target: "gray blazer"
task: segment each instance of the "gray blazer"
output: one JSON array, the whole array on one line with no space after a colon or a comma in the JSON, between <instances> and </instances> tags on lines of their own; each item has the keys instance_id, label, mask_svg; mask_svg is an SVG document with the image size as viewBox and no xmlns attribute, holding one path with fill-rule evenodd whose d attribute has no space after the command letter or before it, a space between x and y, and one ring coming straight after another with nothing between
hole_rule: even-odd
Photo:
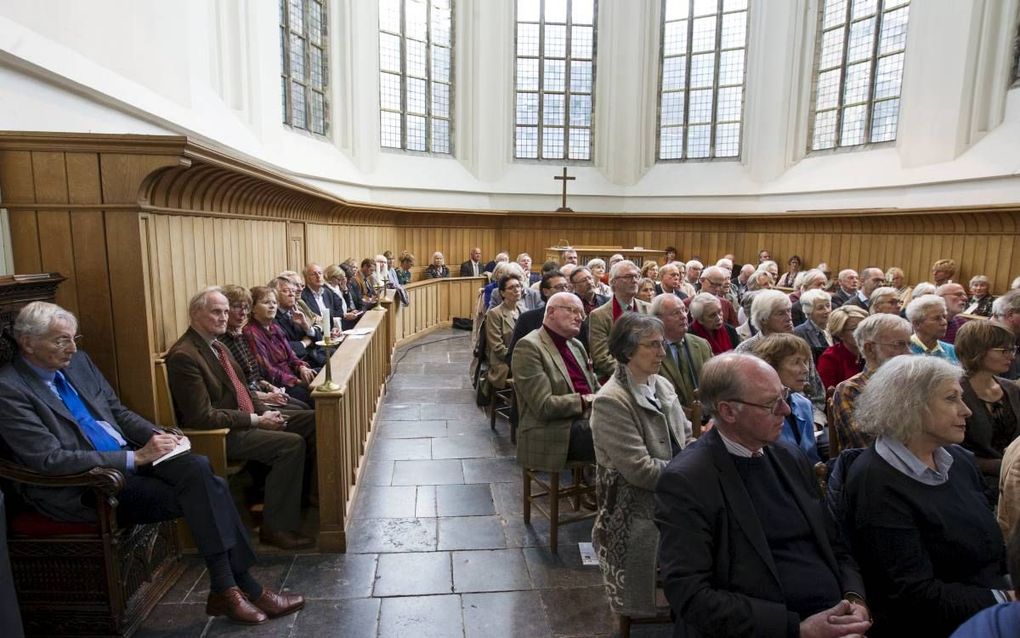
<instances>
[{"instance_id":1,"label":"gray blazer","mask_svg":"<svg viewBox=\"0 0 1020 638\"><path fill-rule=\"evenodd\" d=\"M520 414L517 447L517 457L521 466L556 472L565 466L568 449L571 425L574 420L582 417L583 409L581 396L575 392L563 359L546 329L543 327L528 334L516 344L512 364L516 398ZM590 388L597 392L598 383L591 370L585 350L577 339L570 339L569 346L577 362L583 369Z\"/></svg>"},{"instance_id":2,"label":"gray blazer","mask_svg":"<svg viewBox=\"0 0 1020 638\"><path fill-rule=\"evenodd\" d=\"M81 473L96 467L111 467L127 473L127 453L123 451L97 451L80 429L73 416L61 400L19 356L0 371L0 437L12 461L34 471L51 475ZM78 351L63 372L97 420L105 421L118 430L132 447L141 448L160 428L125 407L86 353ZM78 521L96 521L96 509L82 503L83 490L79 488L48 488L25 486L20 491L26 501L41 512L59 520Z\"/></svg>"}]
</instances>

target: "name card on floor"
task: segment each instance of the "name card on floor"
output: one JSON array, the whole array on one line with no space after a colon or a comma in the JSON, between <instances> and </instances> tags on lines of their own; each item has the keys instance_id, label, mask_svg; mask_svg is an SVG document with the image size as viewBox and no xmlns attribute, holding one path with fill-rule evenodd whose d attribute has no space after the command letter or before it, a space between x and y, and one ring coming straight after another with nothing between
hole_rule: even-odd
<instances>
[{"instance_id":1,"label":"name card on floor","mask_svg":"<svg viewBox=\"0 0 1020 638\"><path fill-rule=\"evenodd\" d=\"M580 542L578 543L582 565L587 566L598 566L598 558L591 542Z\"/></svg>"}]
</instances>

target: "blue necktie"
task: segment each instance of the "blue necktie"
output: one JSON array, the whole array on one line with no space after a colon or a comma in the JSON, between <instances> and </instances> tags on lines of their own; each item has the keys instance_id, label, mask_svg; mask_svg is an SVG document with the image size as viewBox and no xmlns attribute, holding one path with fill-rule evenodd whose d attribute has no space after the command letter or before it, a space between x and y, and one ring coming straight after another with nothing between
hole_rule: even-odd
<instances>
[{"instance_id":1,"label":"blue necktie","mask_svg":"<svg viewBox=\"0 0 1020 638\"><path fill-rule=\"evenodd\" d=\"M53 382L59 396L74 417L82 431L92 443L97 451L121 451L121 445L96 421L78 395L65 379L63 374L58 371L55 375Z\"/></svg>"}]
</instances>

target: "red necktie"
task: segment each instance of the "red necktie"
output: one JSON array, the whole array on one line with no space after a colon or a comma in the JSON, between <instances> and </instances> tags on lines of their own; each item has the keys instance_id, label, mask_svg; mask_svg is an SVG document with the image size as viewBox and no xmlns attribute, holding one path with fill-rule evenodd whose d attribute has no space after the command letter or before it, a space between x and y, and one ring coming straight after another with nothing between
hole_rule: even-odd
<instances>
[{"instance_id":1,"label":"red necktie","mask_svg":"<svg viewBox=\"0 0 1020 638\"><path fill-rule=\"evenodd\" d=\"M254 414L254 407L250 396L245 386L240 380L232 366L225 347L223 344L217 341L213 341L212 344L215 351L220 362L227 374L233 386L237 398L238 409L248 414Z\"/></svg>"}]
</instances>

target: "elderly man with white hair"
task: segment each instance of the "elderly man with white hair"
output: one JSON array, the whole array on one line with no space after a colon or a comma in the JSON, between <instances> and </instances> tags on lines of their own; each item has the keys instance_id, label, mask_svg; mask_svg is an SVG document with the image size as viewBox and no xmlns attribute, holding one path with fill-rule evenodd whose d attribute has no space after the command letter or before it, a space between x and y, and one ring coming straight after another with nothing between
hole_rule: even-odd
<instances>
[{"instance_id":1,"label":"elderly man with white hair","mask_svg":"<svg viewBox=\"0 0 1020 638\"><path fill-rule=\"evenodd\" d=\"M533 262L532 257L527 253L525 252L518 255L516 261L521 267L523 271L529 277L526 283L526 287L540 281L543 276L539 273L532 272L532 266Z\"/></svg>"},{"instance_id":2,"label":"elderly man with white hair","mask_svg":"<svg viewBox=\"0 0 1020 638\"><path fill-rule=\"evenodd\" d=\"M1020 346L1020 291L1011 291L995 299L992 305L992 315L991 320L1009 329L1014 335L1018 346ZM1015 357L1009 371L1001 376L1013 380L1020 379L1020 357Z\"/></svg>"},{"instance_id":3,"label":"elderly man with white hair","mask_svg":"<svg viewBox=\"0 0 1020 638\"><path fill-rule=\"evenodd\" d=\"M589 317L589 349L596 373L602 378L607 378L612 375L616 368L616 361L611 355L608 348L609 333L616 320L625 312L640 312L644 314L651 314L651 304L636 298L639 285L640 271L634 263L626 259L613 266L610 272L610 286L614 294L609 302L594 310Z\"/></svg>"},{"instance_id":4,"label":"elderly man with white hair","mask_svg":"<svg viewBox=\"0 0 1020 638\"><path fill-rule=\"evenodd\" d=\"M695 259L687 261L685 268L685 279L684 283L688 284L694 291L687 296L692 297L700 290L700 282L701 274L704 268L703 263ZM685 286L685 291L687 290Z\"/></svg>"},{"instance_id":5,"label":"elderly man with white hair","mask_svg":"<svg viewBox=\"0 0 1020 638\"><path fill-rule=\"evenodd\" d=\"M915 354L937 357L959 366L958 359L953 345L942 341L948 326L946 304L944 299L935 295L922 295L908 304L906 311L907 319L911 323L914 333L910 339L910 350Z\"/></svg>"},{"instance_id":6,"label":"elderly man with white hair","mask_svg":"<svg viewBox=\"0 0 1020 638\"><path fill-rule=\"evenodd\" d=\"M688 297L687 293L681 288L682 280L682 276L677 262L672 262L662 266L659 270L659 276L660 280L656 285L656 295L668 294L683 299Z\"/></svg>"},{"instance_id":7,"label":"elderly man with white hair","mask_svg":"<svg viewBox=\"0 0 1020 638\"><path fill-rule=\"evenodd\" d=\"M833 309L837 308L844 304L849 304L856 305L867 310L865 303L858 295L858 291L860 287L860 277L856 271L852 269L844 269L838 273L836 289L832 297L832 303Z\"/></svg>"},{"instance_id":8,"label":"elderly man with white hair","mask_svg":"<svg viewBox=\"0 0 1020 638\"><path fill-rule=\"evenodd\" d=\"M946 303L947 317L947 329L942 341L951 344L955 344L956 334L959 328L969 320L962 315L966 307L968 300L967 292L962 285L957 283L946 283L938 287L935 294L944 299Z\"/></svg>"},{"instance_id":9,"label":"elderly man with white hair","mask_svg":"<svg viewBox=\"0 0 1020 638\"><path fill-rule=\"evenodd\" d=\"M712 357L712 348L706 340L689 332L687 314L683 301L672 295L659 295L653 299L651 306L652 314L660 319L663 325L663 337L666 356L661 365L659 373L669 381L675 389L688 417L695 401L694 392L698 389L701 370L705 362Z\"/></svg>"},{"instance_id":10,"label":"elderly man with white hair","mask_svg":"<svg viewBox=\"0 0 1020 638\"><path fill-rule=\"evenodd\" d=\"M873 440L871 436L861 431L853 417L856 400L878 368L894 357L911 353L909 348L911 331L909 322L895 314L879 313L871 316L861 322L854 331L853 338L865 361L864 370L837 385L833 397L833 423L841 449L867 447Z\"/></svg>"},{"instance_id":11,"label":"elderly man with white hair","mask_svg":"<svg viewBox=\"0 0 1020 638\"><path fill-rule=\"evenodd\" d=\"M736 311L731 303L724 295L724 289L728 280L727 272L719 266L710 266L702 271L699 281L700 291L709 293L719 298L724 322L728 325L735 326L739 324ZM689 297L683 301L688 308L693 298Z\"/></svg>"},{"instance_id":12,"label":"elderly man with white hair","mask_svg":"<svg viewBox=\"0 0 1020 638\"><path fill-rule=\"evenodd\" d=\"M731 280L733 286L737 294L739 300L741 299L747 290L748 282L751 276L756 270L754 266L750 264L744 264Z\"/></svg>"},{"instance_id":13,"label":"elderly man with white hair","mask_svg":"<svg viewBox=\"0 0 1020 638\"><path fill-rule=\"evenodd\" d=\"M797 303L806 319L794 329L794 333L806 341L811 349L813 359L816 365L821 354L833 344L832 336L826 331L826 326L831 310L831 297L829 293L820 289L808 289L799 296Z\"/></svg>"}]
</instances>

